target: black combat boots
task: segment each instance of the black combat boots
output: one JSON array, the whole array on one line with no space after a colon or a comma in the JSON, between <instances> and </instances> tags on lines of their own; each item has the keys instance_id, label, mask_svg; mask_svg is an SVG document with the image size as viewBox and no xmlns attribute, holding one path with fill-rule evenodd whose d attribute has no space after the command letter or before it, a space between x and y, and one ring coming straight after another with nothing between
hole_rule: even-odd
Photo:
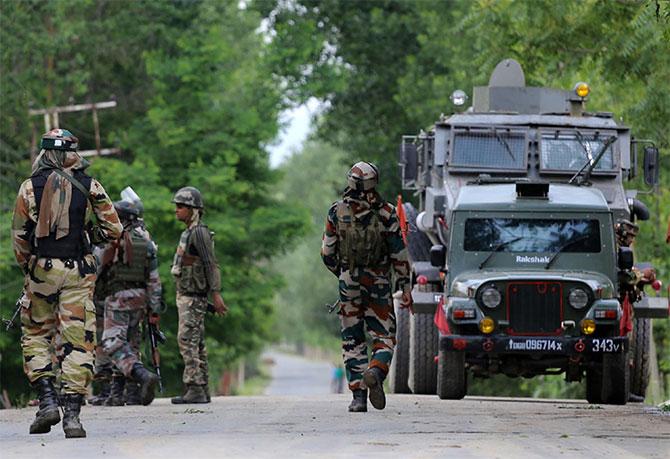
<instances>
[{"instance_id":1,"label":"black combat boots","mask_svg":"<svg viewBox=\"0 0 670 459\"><path fill-rule=\"evenodd\" d=\"M382 370L376 367L372 367L367 369L363 374L364 381L369 391L369 399L374 408L381 410L385 408L386 402L385 394L383 388L384 374Z\"/></svg>"},{"instance_id":2,"label":"black combat boots","mask_svg":"<svg viewBox=\"0 0 670 459\"><path fill-rule=\"evenodd\" d=\"M33 388L38 392L39 404L39 408L35 419L30 427L30 434L38 434L49 433L52 425L55 425L60 422L59 404L57 394L53 384L53 380L48 377L43 377L32 383Z\"/></svg>"},{"instance_id":3,"label":"black combat boots","mask_svg":"<svg viewBox=\"0 0 670 459\"><path fill-rule=\"evenodd\" d=\"M134 364L131 375L134 381L140 385L140 398L142 405L149 405L153 400L155 396L155 389L159 382L159 377L145 368L141 363L138 362Z\"/></svg>"},{"instance_id":4,"label":"black combat boots","mask_svg":"<svg viewBox=\"0 0 670 459\"><path fill-rule=\"evenodd\" d=\"M100 378L98 382L99 382L99 390L98 394L90 398L88 401L91 405L99 406L104 405L107 399L109 398L111 390L111 375L110 377Z\"/></svg>"},{"instance_id":5,"label":"black combat boots","mask_svg":"<svg viewBox=\"0 0 670 459\"><path fill-rule=\"evenodd\" d=\"M367 390L359 389L353 391L353 399L351 403L348 408L348 412L367 412Z\"/></svg>"},{"instance_id":6,"label":"black combat boots","mask_svg":"<svg viewBox=\"0 0 670 459\"><path fill-rule=\"evenodd\" d=\"M174 404L198 404L209 403L210 399L205 391L205 386L200 385L186 384L186 391L183 396L172 397L171 402Z\"/></svg>"},{"instance_id":7,"label":"black combat boots","mask_svg":"<svg viewBox=\"0 0 670 459\"><path fill-rule=\"evenodd\" d=\"M125 389L125 403L128 407L128 405L141 405L142 401L140 391L140 384L133 381L127 381Z\"/></svg>"},{"instance_id":8,"label":"black combat boots","mask_svg":"<svg viewBox=\"0 0 670 459\"><path fill-rule=\"evenodd\" d=\"M107 399L104 404L106 406L123 406L125 403L124 395L125 379L124 375L118 374L114 374L112 379L109 397Z\"/></svg>"},{"instance_id":9,"label":"black combat boots","mask_svg":"<svg viewBox=\"0 0 670 459\"><path fill-rule=\"evenodd\" d=\"M81 438L86 437L86 432L83 427L79 418L80 410L84 396L80 394L66 394L63 398L63 428L66 438Z\"/></svg>"}]
</instances>

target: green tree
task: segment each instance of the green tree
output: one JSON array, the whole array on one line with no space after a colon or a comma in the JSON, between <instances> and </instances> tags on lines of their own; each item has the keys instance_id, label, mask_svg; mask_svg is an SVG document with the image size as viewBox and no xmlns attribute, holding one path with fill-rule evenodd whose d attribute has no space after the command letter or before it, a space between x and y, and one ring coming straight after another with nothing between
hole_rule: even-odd
<instances>
[{"instance_id":1,"label":"green tree","mask_svg":"<svg viewBox=\"0 0 670 459\"><path fill-rule=\"evenodd\" d=\"M238 8L237 3L212 0L129 1L67 0L56 2L0 2L1 78L0 119L6 128L0 136L2 156L2 248L0 258L2 316L7 315L21 289L21 276L13 261L9 231L14 197L20 181L29 171L28 153L33 139L38 139L42 130L40 120L28 117L29 104L39 107L108 99L113 94L118 102L117 109L100 113L105 143L120 146L124 153L120 158L94 158L90 172L100 180L114 200L125 186L132 185L144 201L147 225L159 246L160 267L169 307L161 322L170 340L163 350L164 373L171 393L180 387L180 362L176 342L177 319L169 267L182 227L176 220L170 198L180 186L195 185L204 193L207 224L215 233L217 255L222 269L223 295L231 310L224 319L208 318L208 337L214 377L218 371L233 364L243 356L254 353L275 336L273 295L282 278L268 267L269 258L287 249L294 236L302 233L309 218L301 208L273 197L271 188L281 175L270 169L265 147L278 133L278 114L285 104L264 59L265 45L257 31L261 18L255 11ZM14 395L28 389L22 374L18 331L0 337L0 352L3 356L1 385ZM78 135L84 148L94 146L90 114L61 116L60 122Z\"/></svg>"}]
</instances>

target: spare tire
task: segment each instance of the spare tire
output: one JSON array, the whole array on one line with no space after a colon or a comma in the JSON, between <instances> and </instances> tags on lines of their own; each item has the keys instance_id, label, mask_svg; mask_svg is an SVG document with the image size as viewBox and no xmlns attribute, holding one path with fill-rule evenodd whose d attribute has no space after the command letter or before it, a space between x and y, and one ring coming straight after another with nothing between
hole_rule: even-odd
<instances>
[{"instance_id":1,"label":"spare tire","mask_svg":"<svg viewBox=\"0 0 670 459\"><path fill-rule=\"evenodd\" d=\"M432 246L432 243L428 236L417 228L416 223L418 212L411 203L404 203L403 205L408 223L407 246L410 262L425 261L430 261L430 250Z\"/></svg>"}]
</instances>

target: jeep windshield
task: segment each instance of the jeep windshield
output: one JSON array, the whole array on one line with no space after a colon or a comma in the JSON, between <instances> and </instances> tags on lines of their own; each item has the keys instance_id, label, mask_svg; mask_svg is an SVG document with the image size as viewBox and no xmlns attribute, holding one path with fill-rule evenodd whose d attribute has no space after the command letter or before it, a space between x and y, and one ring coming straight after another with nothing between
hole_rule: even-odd
<instances>
[{"instance_id":1,"label":"jeep windshield","mask_svg":"<svg viewBox=\"0 0 670 459\"><path fill-rule=\"evenodd\" d=\"M518 218L470 218L465 221L464 242L464 251L479 252L552 253L561 251L565 253L598 253L601 249L600 224L598 220L584 219L540 219Z\"/></svg>"},{"instance_id":2,"label":"jeep windshield","mask_svg":"<svg viewBox=\"0 0 670 459\"><path fill-rule=\"evenodd\" d=\"M587 163L593 161L609 136L590 133L581 133L577 131L560 131L548 132L541 133L541 140L539 144L542 170L565 171L578 171ZM598 171L611 171L615 169L614 158L614 152L611 144L593 170Z\"/></svg>"}]
</instances>

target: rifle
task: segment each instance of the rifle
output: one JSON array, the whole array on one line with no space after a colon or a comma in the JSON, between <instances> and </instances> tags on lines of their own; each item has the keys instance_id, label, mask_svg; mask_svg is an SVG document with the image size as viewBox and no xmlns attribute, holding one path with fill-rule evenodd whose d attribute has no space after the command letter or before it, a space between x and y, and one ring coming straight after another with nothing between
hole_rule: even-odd
<instances>
[{"instance_id":1,"label":"rifle","mask_svg":"<svg viewBox=\"0 0 670 459\"><path fill-rule=\"evenodd\" d=\"M159 390L162 394L163 391L162 378L160 370L160 354L158 349L158 345L166 343L166 338L163 332L159 328L157 324L152 324L149 317L147 315L147 326L151 349L151 353L152 363L159 379Z\"/></svg>"},{"instance_id":2,"label":"rifle","mask_svg":"<svg viewBox=\"0 0 670 459\"><path fill-rule=\"evenodd\" d=\"M6 320L8 319L2 319L6 331L9 331L13 326L16 318L20 312L22 306L21 304L21 300L23 297L23 293L19 298L15 304L16 308L11 318L12 319Z\"/></svg>"},{"instance_id":3,"label":"rifle","mask_svg":"<svg viewBox=\"0 0 670 459\"><path fill-rule=\"evenodd\" d=\"M14 314L12 314L12 318L8 320L6 319L2 319L2 322L5 326L5 331L7 331L14 326L14 322L21 311L21 300L22 300L25 293L21 293L21 295L14 306L16 306L16 309L14 310Z\"/></svg>"},{"instance_id":4,"label":"rifle","mask_svg":"<svg viewBox=\"0 0 670 459\"><path fill-rule=\"evenodd\" d=\"M340 302L340 301L339 297L333 304L330 304L326 303L325 305L329 314L333 312L336 309Z\"/></svg>"}]
</instances>

